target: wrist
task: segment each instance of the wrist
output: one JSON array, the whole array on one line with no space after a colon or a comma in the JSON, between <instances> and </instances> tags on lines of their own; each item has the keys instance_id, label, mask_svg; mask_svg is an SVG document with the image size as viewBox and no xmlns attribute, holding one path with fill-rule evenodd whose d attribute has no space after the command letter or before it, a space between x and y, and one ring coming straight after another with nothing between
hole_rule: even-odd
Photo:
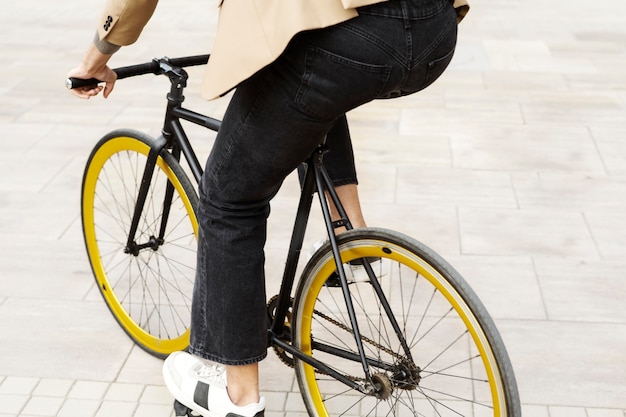
<instances>
[{"instance_id":1,"label":"wrist","mask_svg":"<svg viewBox=\"0 0 626 417\"><path fill-rule=\"evenodd\" d=\"M112 55L113 54L107 54L100 51L98 49L94 43L91 43L87 51L84 56L81 64L85 72L89 74L95 74L100 72L106 67L108 62Z\"/></svg>"}]
</instances>

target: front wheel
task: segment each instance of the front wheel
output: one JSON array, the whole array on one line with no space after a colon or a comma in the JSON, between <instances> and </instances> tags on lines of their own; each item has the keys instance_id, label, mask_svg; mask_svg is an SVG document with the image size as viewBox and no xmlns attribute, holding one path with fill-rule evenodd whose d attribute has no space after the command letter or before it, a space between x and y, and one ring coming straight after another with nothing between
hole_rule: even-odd
<instances>
[{"instance_id":1,"label":"front wheel","mask_svg":"<svg viewBox=\"0 0 626 417\"><path fill-rule=\"evenodd\" d=\"M183 350L188 346L192 288L195 274L197 227L195 212L198 201L196 192L178 162L170 153L163 150L158 158L132 247L128 246L130 227L148 155L153 139L140 132L129 130L116 130L102 138L92 152L85 168L82 189L82 223L87 252L98 288L114 317L129 336L143 349L158 357L164 357L174 351Z\"/></svg>"},{"instance_id":2,"label":"front wheel","mask_svg":"<svg viewBox=\"0 0 626 417\"><path fill-rule=\"evenodd\" d=\"M419 242L397 233L381 229L356 229L340 235L338 241L341 256L369 370L368 376L364 372L329 243L317 250L306 266L296 292L293 310L292 336L295 347L323 362L349 380L357 383L360 389L353 389L300 360L295 361L296 375L309 416L326 417L333 415L394 416L456 416L520 417L521 413L518 393L512 367L503 343L495 326L481 302L460 275L439 256ZM370 273L361 265L366 258L371 266ZM381 284L376 292L371 275Z\"/></svg>"}]
</instances>

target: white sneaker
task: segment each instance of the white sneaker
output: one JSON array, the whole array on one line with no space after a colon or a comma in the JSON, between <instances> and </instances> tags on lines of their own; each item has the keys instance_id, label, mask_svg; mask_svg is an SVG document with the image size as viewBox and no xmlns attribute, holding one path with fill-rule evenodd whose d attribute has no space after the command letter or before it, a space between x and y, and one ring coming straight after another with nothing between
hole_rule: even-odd
<instances>
[{"instance_id":1,"label":"white sneaker","mask_svg":"<svg viewBox=\"0 0 626 417\"><path fill-rule=\"evenodd\" d=\"M235 405L231 401L226 388L227 384L224 366L207 362L186 352L174 352L168 356L163 365L163 378L168 389L178 402L188 408L186 415L190 415L189 411L207 417L264 417L265 399L261 397L260 402L241 407Z\"/></svg>"}]
</instances>

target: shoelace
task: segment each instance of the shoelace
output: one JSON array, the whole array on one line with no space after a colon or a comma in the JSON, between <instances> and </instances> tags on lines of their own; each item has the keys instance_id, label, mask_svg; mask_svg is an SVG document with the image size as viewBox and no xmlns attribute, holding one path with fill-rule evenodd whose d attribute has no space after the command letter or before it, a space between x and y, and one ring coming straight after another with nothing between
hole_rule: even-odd
<instances>
[{"instance_id":1,"label":"shoelace","mask_svg":"<svg viewBox=\"0 0 626 417\"><path fill-rule=\"evenodd\" d=\"M206 364L202 363L195 369L195 373L198 378L214 384L219 384L226 385L226 378L225 369L222 365L216 364Z\"/></svg>"}]
</instances>

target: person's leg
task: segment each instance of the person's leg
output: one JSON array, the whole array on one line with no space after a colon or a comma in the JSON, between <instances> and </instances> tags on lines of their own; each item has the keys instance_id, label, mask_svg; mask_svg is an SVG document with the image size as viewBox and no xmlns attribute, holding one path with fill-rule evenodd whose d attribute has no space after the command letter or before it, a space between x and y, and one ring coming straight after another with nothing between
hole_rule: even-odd
<instances>
[{"instance_id":1,"label":"person's leg","mask_svg":"<svg viewBox=\"0 0 626 417\"><path fill-rule=\"evenodd\" d=\"M359 17L340 25L297 37L277 61L239 86L225 116L200 185L198 269L193 296L190 353L231 367L253 365L267 355L267 317L264 281L264 246L269 203L285 177L306 158L327 134L336 121L348 111L379 96L414 91L429 82L429 65L447 46L438 48L441 39L447 36L441 24L429 19L423 27L429 31L428 36L418 27L412 28L404 18L394 22L371 15L366 21ZM400 51L406 52L409 30L414 30L430 52L415 71L399 64L413 62L412 57L403 57ZM246 398L258 396L258 371L241 368L241 374L233 378L231 389ZM390 2L390 6L406 14L406 3ZM406 79L411 81L410 90L402 90L407 84Z\"/></svg>"},{"instance_id":2,"label":"person's leg","mask_svg":"<svg viewBox=\"0 0 626 417\"><path fill-rule=\"evenodd\" d=\"M191 340L189 350L191 354L226 365L229 398L237 405L245 405L259 400L258 375L258 362L267 355L267 333L268 329L264 275L264 247L266 235L266 222L270 209L269 202L276 193L285 177L305 159L325 137L334 121L313 120L290 108L290 94L275 87L281 80L271 67L258 73L238 87L226 113L207 164L200 186L200 202L198 210L199 234L198 264L192 304Z\"/></svg>"},{"instance_id":3,"label":"person's leg","mask_svg":"<svg viewBox=\"0 0 626 417\"><path fill-rule=\"evenodd\" d=\"M231 366L226 366L226 371L228 379L228 393L231 400L235 405L242 406L260 402L259 385L259 367L258 362L249 365Z\"/></svg>"},{"instance_id":4,"label":"person's leg","mask_svg":"<svg viewBox=\"0 0 626 417\"><path fill-rule=\"evenodd\" d=\"M334 188L353 228L363 228L367 226L362 210L358 193L358 184L349 184L340 186ZM328 199L332 221L340 220L340 216L332 200ZM337 229L336 228L336 233L342 233L346 229L342 227Z\"/></svg>"}]
</instances>

